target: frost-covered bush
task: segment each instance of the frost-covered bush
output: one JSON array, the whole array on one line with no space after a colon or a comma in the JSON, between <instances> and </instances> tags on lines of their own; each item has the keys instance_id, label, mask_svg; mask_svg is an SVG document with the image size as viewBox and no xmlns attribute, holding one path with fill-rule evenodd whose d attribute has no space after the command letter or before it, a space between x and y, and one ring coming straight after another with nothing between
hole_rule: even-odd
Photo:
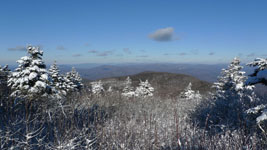
<instances>
[{"instance_id":1,"label":"frost-covered bush","mask_svg":"<svg viewBox=\"0 0 267 150\"><path fill-rule=\"evenodd\" d=\"M200 95L199 91L196 91L196 93L193 89L192 91L192 83L190 82L188 86L187 86L183 92L181 92L180 97L186 99L197 99L197 100L202 98L201 93Z\"/></svg>"},{"instance_id":2,"label":"frost-covered bush","mask_svg":"<svg viewBox=\"0 0 267 150\"><path fill-rule=\"evenodd\" d=\"M136 88L135 92L135 96L140 97L149 97L153 96L154 89L148 81L147 79L145 82L144 82L140 80L139 86Z\"/></svg>"},{"instance_id":3,"label":"frost-covered bush","mask_svg":"<svg viewBox=\"0 0 267 150\"><path fill-rule=\"evenodd\" d=\"M27 48L28 56L25 56L21 58L21 59L17 61L19 67L15 69L15 72L12 72L8 80L8 85L11 89L12 91L11 96L14 97L20 97L29 99L33 99L37 97L46 97L50 95L51 94L51 90L50 83L51 81L48 73L46 69L46 66L42 59L43 51L40 50L39 47L28 46Z\"/></svg>"},{"instance_id":4,"label":"frost-covered bush","mask_svg":"<svg viewBox=\"0 0 267 150\"><path fill-rule=\"evenodd\" d=\"M128 98L130 98L134 96L135 94L134 88L132 86L132 81L130 77L128 76L126 79L125 83L125 87L124 87L122 92L122 96L124 96Z\"/></svg>"}]
</instances>

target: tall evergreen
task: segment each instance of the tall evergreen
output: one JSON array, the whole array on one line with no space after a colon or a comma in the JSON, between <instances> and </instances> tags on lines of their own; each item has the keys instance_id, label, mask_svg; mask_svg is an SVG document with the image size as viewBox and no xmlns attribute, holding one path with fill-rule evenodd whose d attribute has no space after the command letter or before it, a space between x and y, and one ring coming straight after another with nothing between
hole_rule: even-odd
<instances>
[{"instance_id":1,"label":"tall evergreen","mask_svg":"<svg viewBox=\"0 0 267 150\"><path fill-rule=\"evenodd\" d=\"M211 113L212 114L211 119L215 124L226 124L230 126L231 127L236 127L245 119L244 116L246 110L254 103L258 100L258 99L254 92L254 86L247 86L246 87L245 82L247 78L244 71L242 71L243 66L240 66L240 60L236 58L234 58L234 59L230 64L227 69L223 69L221 75L218 80L218 82L214 83L214 86L216 90L216 94L214 96L214 105L212 109L213 109Z\"/></svg>"}]
</instances>

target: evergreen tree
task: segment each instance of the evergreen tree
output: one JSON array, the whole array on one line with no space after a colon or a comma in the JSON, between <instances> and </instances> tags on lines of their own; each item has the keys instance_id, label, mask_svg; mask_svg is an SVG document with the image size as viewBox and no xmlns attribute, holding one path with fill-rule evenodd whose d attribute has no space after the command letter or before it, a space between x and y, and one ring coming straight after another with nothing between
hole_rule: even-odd
<instances>
[{"instance_id":1,"label":"evergreen tree","mask_svg":"<svg viewBox=\"0 0 267 150\"><path fill-rule=\"evenodd\" d=\"M103 85L101 80L98 81L92 82L91 81L92 92L94 95L99 96L104 93L104 90Z\"/></svg>"},{"instance_id":2,"label":"evergreen tree","mask_svg":"<svg viewBox=\"0 0 267 150\"><path fill-rule=\"evenodd\" d=\"M190 82L189 84L185 89L180 95L181 98L188 99L201 99L202 97L199 92L199 91L196 92L192 90L192 83Z\"/></svg>"},{"instance_id":3,"label":"evergreen tree","mask_svg":"<svg viewBox=\"0 0 267 150\"><path fill-rule=\"evenodd\" d=\"M134 96L135 94L134 90L132 86L132 81L130 77L128 76L126 79L125 86L122 93L122 96L128 97L129 98Z\"/></svg>"},{"instance_id":4,"label":"evergreen tree","mask_svg":"<svg viewBox=\"0 0 267 150\"><path fill-rule=\"evenodd\" d=\"M135 92L135 96L140 97L149 97L153 96L154 89L147 80L144 82L140 80L139 86L136 88Z\"/></svg>"},{"instance_id":5,"label":"evergreen tree","mask_svg":"<svg viewBox=\"0 0 267 150\"><path fill-rule=\"evenodd\" d=\"M80 91L83 87L82 80L79 74L74 67L73 67L71 72L66 73L66 77L67 83L69 86L67 87L72 88L75 90L76 90Z\"/></svg>"},{"instance_id":6,"label":"evergreen tree","mask_svg":"<svg viewBox=\"0 0 267 150\"><path fill-rule=\"evenodd\" d=\"M214 104L212 112L211 121L215 124L226 124L231 126L232 127L237 127L240 122L240 121L244 121L244 116L246 109L248 109L254 102L258 100L257 97L254 92L254 86L247 86L244 84L246 80L245 72L240 70L244 67L240 66L240 60L236 58L234 58L234 59L230 64L227 69L223 69L221 75L218 80L214 85L216 89L216 93L214 96Z\"/></svg>"},{"instance_id":7,"label":"evergreen tree","mask_svg":"<svg viewBox=\"0 0 267 150\"><path fill-rule=\"evenodd\" d=\"M267 85L267 59L260 58L256 58L254 61L246 65L253 67L257 67L254 71L254 73L250 75L247 81L246 80L246 84L251 85L258 84L260 83L265 85L266 87ZM246 111L249 115L250 119L256 121L257 124L261 130L265 133L267 126L266 122L267 118L267 106L266 101L261 101L261 104L255 107L253 107L249 109Z\"/></svg>"},{"instance_id":8,"label":"evergreen tree","mask_svg":"<svg viewBox=\"0 0 267 150\"><path fill-rule=\"evenodd\" d=\"M12 91L11 96L14 97L19 97L24 98L31 99L48 96L51 94L50 82L50 78L47 72L46 67L42 59L43 51L41 51L38 47L28 46L27 48L28 56L23 57L19 60L16 62L19 64L17 69L16 67L15 71L10 76L8 80L8 85L11 89Z\"/></svg>"},{"instance_id":9,"label":"evergreen tree","mask_svg":"<svg viewBox=\"0 0 267 150\"><path fill-rule=\"evenodd\" d=\"M73 90L74 89L70 86L69 86L68 82L66 82L65 78L59 73L60 71L57 66L56 62L54 62L54 64L50 66L49 72L51 77L52 83L51 81L51 85L57 92L58 90L58 94L65 96L67 95L67 92L69 92Z\"/></svg>"}]
</instances>

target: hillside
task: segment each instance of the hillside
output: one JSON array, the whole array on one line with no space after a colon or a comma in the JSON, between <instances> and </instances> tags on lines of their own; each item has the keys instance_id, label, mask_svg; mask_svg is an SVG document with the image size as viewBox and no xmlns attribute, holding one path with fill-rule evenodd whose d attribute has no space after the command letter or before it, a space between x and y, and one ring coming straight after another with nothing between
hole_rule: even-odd
<instances>
[{"instance_id":1,"label":"hillside","mask_svg":"<svg viewBox=\"0 0 267 150\"><path fill-rule=\"evenodd\" d=\"M221 70L222 69L227 67L227 64L216 64L212 65L206 64L185 64L163 63L153 63L149 64L142 63L138 64L111 64L105 65L101 64L95 65L97 64L65 65L61 65L59 66L60 70L64 73L70 70L73 65L84 79L85 78L91 80L98 80L98 79L114 77L132 75L147 71L158 72L165 72L189 75L205 81L212 82L216 81L219 74L220 74ZM248 73L249 74L254 70L248 67L246 67L243 63L244 69L244 71Z\"/></svg>"},{"instance_id":2,"label":"hillside","mask_svg":"<svg viewBox=\"0 0 267 150\"><path fill-rule=\"evenodd\" d=\"M134 87L138 86L140 80L144 81L145 80L147 79L155 89L155 95L162 97L175 97L179 95L185 88L191 81L192 85L192 89L200 91L201 94L204 94L211 90L211 84L205 81L203 81L191 76L182 74L178 74L162 72L144 72L137 74L133 75L129 75L132 80L133 84ZM127 77L128 76L123 76L121 77L116 77L106 78L102 79L102 81L106 87L112 86L114 88L112 89L121 90L124 88L124 84Z\"/></svg>"},{"instance_id":3,"label":"hillside","mask_svg":"<svg viewBox=\"0 0 267 150\"><path fill-rule=\"evenodd\" d=\"M160 72L167 72L172 73L185 74L193 76L197 78L205 81L212 82L216 81L217 77L220 73L222 68L224 68L228 66L225 64L208 65L202 64L183 64L161 63L157 63L145 64L139 63L141 64L110 64L106 65L100 64L98 66L94 66L90 64L89 63L87 67L86 64L82 64L81 66L77 65L64 65L59 66L60 70L64 73L70 70L72 66L74 66L84 79L85 78L91 80L97 80L97 79L114 77L132 75L147 71Z\"/></svg>"}]
</instances>

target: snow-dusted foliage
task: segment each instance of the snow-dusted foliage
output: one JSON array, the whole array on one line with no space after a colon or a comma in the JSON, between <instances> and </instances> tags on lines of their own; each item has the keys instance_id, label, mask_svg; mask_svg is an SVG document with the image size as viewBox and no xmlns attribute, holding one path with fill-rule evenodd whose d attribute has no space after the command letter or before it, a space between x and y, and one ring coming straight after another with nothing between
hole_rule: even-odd
<instances>
[{"instance_id":1,"label":"snow-dusted foliage","mask_svg":"<svg viewBox=\"0 0 267 150\"><path fill-rule=\"evenodd\" d=\"M149 97L153 96L154 89L147 80L144 82L140 80L139 86L136 88L135 92L135 96L140 97Z\"/></svg>"},{"instance_id":2,"label":"snow-dusted foliage","mask_svg":"<svg viewBox=\"0 0 267 150\"><path fill-rule=\"evenodd\" d=\"M77 90L81 90L83 88L82 79L79 74L74 67L73 67L71 72L66 73L66 77L67 81L68 82L70 87L73 87Z\"/></svg>"},{"instance_id":3,"label":"snow-dusted foliage","mask_svg":"<svg viewBox=\"0 0 267 150\"><path fill-rule=\"evenodd\" d=\"M135 94L134 88L132 86L132 81L130 77L129 76L126 78L125 85L125 86L122 93L122 96L128 97L129 98L134 96Z\"/></svg>"},{"instance_id":4,"label":"snow-dusted foliage","mask_svg":"<svg viewBox=\"0 0 267 150\"><path fill-rule=\"evenodd\" d=\"M112 86L109 86L108 90L106 91L109 92L111 92L109 93L113 92L113 90Z\"/></svg>"},{"instance_id":5,"label":"snow-dusted foliage","mask_svg":"<svg viewBox=\"0 0 267 150\"><path fill-rule=\"evenodd\" d=\"M43 51L40 50L39 47L28 46L27 48L28 52L28 56L25 56L21 58L21 59L17 61L18 65L18 68L16 68L14 73L13 71L9 78L8 83L12 91L11 96L14 97L22 97L31 99L37 97L47 96L52 93L51 92L50 83L50 79L46 69L46 65L44 63L42 59Z\"/></svg>"},{"instance_id":6,"label":"snow-dusted foliage","mask_svg":"<svg viewBox=\"0 0 267 150\"><path fill-rule=\"evenodd\" d=\"M252 85L259 83L261 83L267 85L267 59L260 58L256 58L253 62L246 64L249 66L253 67L257 67L254 71L254 72L255 73L251 74L246 83Z\"/></svg>"},{"instance_id":7,"label":"snow-dusted foliage","mask_svg":"<svg viewBox=\"0 0 267 150\"><path fill-rule=\"evenodd\" d=\"M100 96L102 93L103 95L104 90L103 85L101 80L98 81L92 82L91 81L91 86L92 90L91 90L93 94L93 95Z\"/></svg>"},{"instance_id":8,"label":"snow-dusted foliage","mask_svg":"<svg viewBox=\"0 0 267 150\"><path fill-rule=\"evenodd\" d=\"M56 62L52 65L51 66L49 70L49 73L51 77L52 81L51 84L52 88L56 90L57 92L58 90L58 94L65 96L67 95L67 92L69 92L73 90L74 88L75 87L70 85L72 84L70 84L66 81L66 77L65 79L64 76L59 73L60 71L57 66Z\"/></svg>"},{"instance_id":9,"label":"snow-dusted foliage","mask_svg":"<svg viewBox=\"0 0 267 150\"><path fill-rule=\"evenodd\" d=\"M181 92L180 97L186 99L201 99L202 97L200 93L198 92L200 91L196 91L196 93L193 89L192 91L192 83L190 82L188 86L187 86L183 92Z\"/></svg>"}]
</instances>

